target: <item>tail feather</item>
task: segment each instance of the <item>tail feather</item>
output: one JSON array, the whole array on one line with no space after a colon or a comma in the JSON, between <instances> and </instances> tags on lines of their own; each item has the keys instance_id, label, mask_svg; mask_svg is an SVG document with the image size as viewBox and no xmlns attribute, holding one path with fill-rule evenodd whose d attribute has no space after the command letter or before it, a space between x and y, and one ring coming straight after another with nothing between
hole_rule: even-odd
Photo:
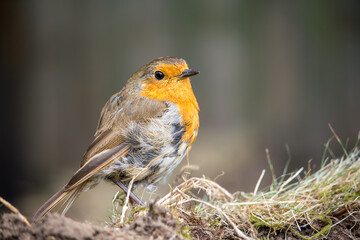
<instances>
[{"instance_id":1,"label":"tail feather","mask_svg":"<svg viewBox=\"0 0 360 240\"><path fill-rule=\"evenodd\" d=\"M80 188L76 188L72 190L68 191L65 190L65 187L63 187L41 206L34 215L33 220L37 221L61 202L64 201L65 206L64 210L62 214L65 214L66 212L79 194L80 192Z\"/></svg>"},{"instance_id":2,"label":"tail feather","mask_svg":"<svg viewBox=\"0 0 360 240\"><path fill-rule=\"evenodd\" d=\"M62 212L63 217L77 198L79 195L81 191L81 189L79 188L77 188L73 190L69 196L64 202L65 207L64 208Z\"/></svg>"},{"instance_id":3,"label":"tail feather","mask_svg":"<svg viewBox=\"0 0 360 240\"><path fill-rule=\"evenodd\" d=\"M109 149L106 149L96 154L85 162L83 162L81 168L77 170L66 186L61 189L55 194L46 202L43 204L35 214L33 218L34 222L38 220L57 205L61 202L63 202L64 209L63 214L65 214L68 209L78 196L80 192L88 188L84 188L89 181L90 178L103 169L111 165L115 160L120 158L129 152L130 146L124 143L120 143L122 144L116 146Z\"/></svg>"}]
</instances>

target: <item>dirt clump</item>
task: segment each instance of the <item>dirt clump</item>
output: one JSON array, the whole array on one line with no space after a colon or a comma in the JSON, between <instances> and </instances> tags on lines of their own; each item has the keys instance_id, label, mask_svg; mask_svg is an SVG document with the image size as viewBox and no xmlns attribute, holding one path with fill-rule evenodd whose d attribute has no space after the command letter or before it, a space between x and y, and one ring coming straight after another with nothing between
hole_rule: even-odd
<instances>
[{"instance_id":1,"label":"dirt clump","mask_svg":"<svg viewBox=\"0 0 360 240\"><path fill-rule=\"evenodd\" d=\"M120 227L102 227L94 225L90 223L81 223L60 215L58 214L48 214L39 221L34 223L29 227L25 224L17 214L4 214L0 221L0 239L7 240L13 239L32 240L36 239L57 240L73 240L110 239L170 239L182 239L182 237L178 235L178 226L175 220L169 212L162 208L156 207L150 207L150 211L146 215L137 217L131 222Z\"/></svg>"},{"instance_id":2,"label":"dirt clump","mask_svg":"<svg viewBox=\"0 0 360 240\"><path fill-rule=\"evenodd\" d=\"M34 223L29 227L24 224L17 214L4 214L0 222L0 239L22 239L26 240L41 239L53 240L57 239L61 240L88 239L115 239L116 237L126 239L126 234L122 232L118 232L111 229L107 229L87 223L81 223L59 215L60 214L48 214L38 222Z\"/></svg>"}]
</instances>

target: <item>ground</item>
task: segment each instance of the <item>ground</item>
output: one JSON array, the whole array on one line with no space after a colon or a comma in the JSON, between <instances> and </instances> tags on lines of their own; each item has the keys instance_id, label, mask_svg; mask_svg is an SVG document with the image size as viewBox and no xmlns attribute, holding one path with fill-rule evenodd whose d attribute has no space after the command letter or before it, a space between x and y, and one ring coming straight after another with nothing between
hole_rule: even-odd
<instances>
[{"instance_id":1,"label":"ground","mask_svg":"<svg viewBox=\"0 0 360 240\"><path fill-rule=\"evenodd\" d=\"M4 214L0 222L0 239L8 240L13 239L18 239L31 240L35 239L60 240L73 240L77 239L81 240L102 239L157 239L181 239L181 236L178 236L178 225L170 213L163 208L155 208L151 207L149 212L144 216L140 216L129 223L121 227L116 227L112 226L104 227L97 226L90 223L83 223L77 222L69 218L61 216L58 214L48 214L38 222L34 223L29 227L24 223L18 215L13 213L9 214Z\"/></svg>"},{"instance_id":2,"label":"ground","mask_svg":"<svg viewBox=\"0 0 360 240\"><path fill-rule=\"evenodd\" d=\"M138 217L121 227L110 226L106 227L97 226L90 223L81 223L57 214L49 214L36 223L32 223L31 228L26 225L17 214L11 213L4 214L0 222L0 239L19 239L30 240L34 239L61 240L73 240L78 239L82 240L101 239L182 239L190 237L194 239L238 239L230 227L225 227L215 230L210 227L199 218L192 218L182 223L175 219L169 211L165 208L152 205L146 214ZM360 206L350 211L347 210L332 216L333 223L344 219L332 227L326 236L319 236L319 239L360 239ZM276 232L267 228L259 228L257 237L260 239L272 239L276 240L285 239L303 239L290 230L286 232ZM311 238L317 231L306 226L301 229L301 235ZM326 224L320 221L316 224L320 228L324 227ZM187 231L190 235L185 234Z\"/></svg>"},{"instance_id":3,"label":"ground","mask_svg":"<svg viewBox=\"0 0 360 240\"><path fill-rule=\"evenodd\" d=\"M273 179L272 185L260 191L255 190L251 193L237 192L232 194L215 182L205 177L200 178L196 177L187 178L183 177L183 181L162 198L150 203L146 208L130 207L130 211L121 212L113 211L112 224L105 227L97 226L90 223L81 223L56 214L48 214L40 220L30 225L17 209L0 197L0 202L14 213L3 214L0 220L0 239L22 239L27 240L38 239L55 240L53 239L66 240L81 239L85 240L98 239L254 239L280 240L285 239L334 239L338 240L351 239L360 239L360 151L358 147L351 152L345 152L344 157L325 160L320 169L312 174L302 168L297 171ZM124 199L119 196L112 202L116 205L123 206ZM121 219L125 219L125 223L121 224ZM116 209L125 210L121 207ZM260 177L258 183L263 179Z\"/></svg>"}]
</instances>

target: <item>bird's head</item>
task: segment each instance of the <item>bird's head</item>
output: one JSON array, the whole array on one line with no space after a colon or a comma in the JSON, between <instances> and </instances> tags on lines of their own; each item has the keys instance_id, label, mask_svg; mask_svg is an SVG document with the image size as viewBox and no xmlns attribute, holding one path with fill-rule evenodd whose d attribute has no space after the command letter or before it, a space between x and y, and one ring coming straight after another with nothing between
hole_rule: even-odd
<instances>
[{"instance_id":1,"label":"bird's head","mask_svg":"<svg viewBox=\"0 0 360 240\"><path fill-rule=\"evenodd\" d=\"M151 99L155 99L161 101L168 101L176 103L179 103L183 101L191 101L197 104L190 83L190 77L198 74L200 71L189 69L185 60L179 58L168 57L158 58L143 66L130 78L129 83L136 83L136 85L141 86L140 96L145 96Z\"/></svg>"}]
</instances>

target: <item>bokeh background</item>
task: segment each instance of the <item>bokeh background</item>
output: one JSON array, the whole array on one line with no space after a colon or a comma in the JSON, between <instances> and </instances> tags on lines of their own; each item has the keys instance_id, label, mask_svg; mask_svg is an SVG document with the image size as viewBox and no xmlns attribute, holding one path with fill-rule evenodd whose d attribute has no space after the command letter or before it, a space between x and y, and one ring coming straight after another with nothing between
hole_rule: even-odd
<instances>
[{"instance_id":1,"label":"bokeh background","mask_svg":"<svg viewBox=\"0 0 360 240\"><path fill-rule=\"evenodd\" d=\"M82 155L92 140L101 109L111 95L120 90L130 76L142 65L159 56L174 56L186 59L190 67L201 70L201 74L192 78L192 85L200 106L200 128L198 137L190 153L189 162L200 167L193 175L214 178L224 174L216 180L231 192L253 190L262 170L267 169L261 188L271 183L271 176L264 151L268 147L277 175L281 174L289 155L285 146L289 146L291 158L290 171L310 165L314 170L319 167L325 143L333 136L327 124L330 123L344 143L349 139L349 149L356 141L360 127L360 14L359 1L184 1L40 1L2 1L0 7L1 31L0 67L1 89L0 100L1 146L0 194L15 205L27 216L31 216L37 208L65 183L79 166ZM112 198L118 189L110 184L102 185L82 195L68 214L73 218L101 222L110 215ZM334 142L330 145L336 157L342 154L340 146ZM161 196L170 189L165 183L152 197Z\"/></svg>"}]
</instances>

